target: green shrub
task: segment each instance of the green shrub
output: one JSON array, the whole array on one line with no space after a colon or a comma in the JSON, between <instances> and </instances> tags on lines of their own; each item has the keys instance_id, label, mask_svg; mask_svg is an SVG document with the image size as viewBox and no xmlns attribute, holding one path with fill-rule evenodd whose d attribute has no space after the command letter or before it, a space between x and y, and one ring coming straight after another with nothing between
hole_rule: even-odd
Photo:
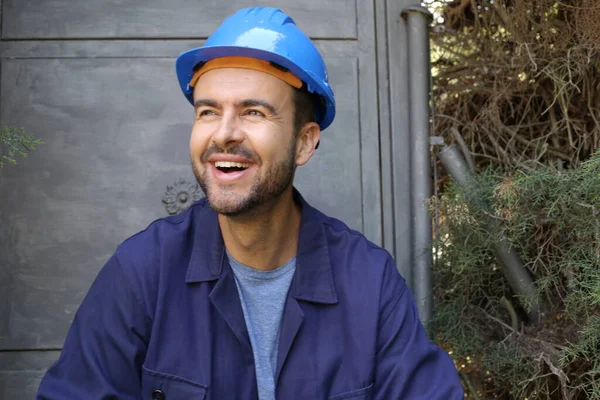
<instances>
[{"instance_id":1,"label":"green shrub","mask_svg":"<svg viewBox=\"0 0 600 400\"><path fill-rule=\"evenodd\" d=\"M436 341L451 351L465 384L465 388L470 398L543 399L600 399L600 152L576 168L560 172L547 167L525 170L503 170L491 167L479 174L468 196L451 181L444 189L439 204L441 220L437 262L435 268L436 295L439 300L432 326ZM505 234L533 276L545 308L540 321L527 321L526 310L514 296L493 253L491 245L501 234ZM473 195L489 204L495 219L500 220L503 232L486 232L482 211L468 204L465 199Z\"/></svg>"}]
</instances>

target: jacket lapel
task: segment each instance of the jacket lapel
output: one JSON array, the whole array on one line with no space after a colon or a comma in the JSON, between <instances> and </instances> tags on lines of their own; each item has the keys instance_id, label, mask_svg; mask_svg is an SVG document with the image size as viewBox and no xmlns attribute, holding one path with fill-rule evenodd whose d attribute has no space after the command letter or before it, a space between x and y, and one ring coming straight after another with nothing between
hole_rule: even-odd
<instances>
[{"instance_id":1,"label":"jacket lapel","mask_svg":"<svg viewBox=\"0 0 600 400\"><path fill-rule=\"evenodd\" d=\"M226 256L224 245L216 213L209 208L206 199L202 199L195 207L199 208L194 217L195 221L194 241L186 276L186 283L190 284L204 282L217 281L209 295L210 301L241 343L251 349L250 341L234 276Z\"/></svg>"},{"instance_id":2,"label":"jacket lapel","mask_svg":"<svg viewBox=\"0 0 600 400\"><path fill-rule=\"evenodd\" d=\"M251 349L249 337L238 293L237 286L232 272L229 268L219 279L210 294L209 297L213 305L241 343Z\"/></svg>"},{"instance_id":3,"label":"jacket lapel","mask_svg":"<svg viewBox=\"0 0 600 400\"><path fill-rule=\"evenodd\" d=\"M304 319L304 315L296 299L289 295L288 296L284 309L281 325L275 379L275 383L277 383L282 369L291 348L294 340L299 331Z\"/></svg>"},{"instance_id":4,"label":"jacket lapel","mask_svg":"<svg viewBox=\"0 0 600 400\"><path fill-rule=\"evenodd\" d=\"M299 302L327 305L334 305L338 303L338 299L333 277L326 234L322 218L327 218L306 203L298 192L294 191L295 200L302 206L302 218L299 235L296 262L296 270L285 305L280 333L275 380L276 385L290 353L293 351L293 344L300 330L304 320L304 314Z\"/></svg>"}]
</instances>

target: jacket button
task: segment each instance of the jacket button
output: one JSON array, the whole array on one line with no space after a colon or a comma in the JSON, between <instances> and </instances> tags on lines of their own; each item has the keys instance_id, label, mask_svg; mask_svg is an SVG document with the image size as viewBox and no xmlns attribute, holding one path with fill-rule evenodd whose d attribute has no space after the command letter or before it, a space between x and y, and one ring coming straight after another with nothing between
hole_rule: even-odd
<instances>
[{"instance_id":1,"label":"jacket button","mask_svg":"<svg viewBox=\"0 0 600 400\"><path fill-rule=\"evenodd\" d=\"M160 390L154 390L152 393L152 400L165 400L166 398L165 394Z\"/></svg>"}]
</instances>

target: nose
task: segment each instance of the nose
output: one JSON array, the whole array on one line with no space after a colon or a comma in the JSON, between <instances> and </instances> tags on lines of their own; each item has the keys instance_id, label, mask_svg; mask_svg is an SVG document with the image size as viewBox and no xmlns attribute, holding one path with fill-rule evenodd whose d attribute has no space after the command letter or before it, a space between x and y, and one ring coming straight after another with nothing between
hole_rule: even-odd
<instances>
[{"instance_id":1,"label":"nose","mask_svg":"<svg viewBox=\"0 0 600 400\"><path fill-rule=\"evenodd\" d=\"M236 113L230 112L232 113L224 113L220 120L220 124L213 136L213 142L221 148L225 149L236 145L240 143L244 140L244 136L243 131L240 126Z\"/></svg>"}]
</instances>

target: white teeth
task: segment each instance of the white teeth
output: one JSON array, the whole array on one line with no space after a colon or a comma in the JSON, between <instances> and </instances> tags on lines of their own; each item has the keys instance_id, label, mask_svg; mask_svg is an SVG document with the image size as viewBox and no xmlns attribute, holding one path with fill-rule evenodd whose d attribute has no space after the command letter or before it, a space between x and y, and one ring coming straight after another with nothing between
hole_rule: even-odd
<instances>
[{"instance_id":1,"label":"white teeth","mask_svg":"<svg viewBox=\"0 0 600 400\"><path fill-rule=\"evenodd\" d=\"M241 168L247 168L251 165L247 163L242 163L226 161L217 161L213 164L218 168L230 168L234 167Z\"/></svg>"}]
</instances>

